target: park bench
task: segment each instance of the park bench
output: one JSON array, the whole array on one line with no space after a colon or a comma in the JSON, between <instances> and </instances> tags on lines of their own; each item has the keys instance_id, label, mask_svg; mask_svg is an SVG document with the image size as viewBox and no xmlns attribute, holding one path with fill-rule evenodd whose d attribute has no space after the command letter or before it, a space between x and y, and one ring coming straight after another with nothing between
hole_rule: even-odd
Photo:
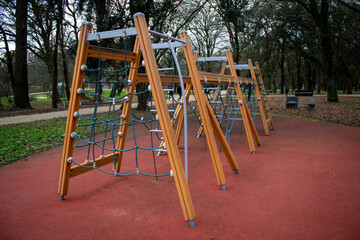
<instances>
[{"instance_id":1,"label":"park bench","mask_svg":"<svg viewBox=\"0 0 360 240\"><path fill-rule=\"evenodd\" d=\"M298 97L294 96L296 97L289 96L291 97L286 97L286 109L297 109L298 107Z\"/></svg>"},{"instance_id":2,"label":"park bench","mask_svg":"<svg viewBox=\"0 0 360 240\"><path fill-rule=\"evenodd\" d=\"M316 97L312 97L308 99L307 105L307 109L310 110L315 110L316 105L317 101L317 98Z\"/></svg>"},{"instance_id":3,"label":"park bench","mask_svg":"<svg viewBox=\"0 0 360 240\"><path fill-rule=\"evenodd\" d=\"M296 90L295 92L295 96L313 96L313 90Z\"/></svg>"}]
</instances>

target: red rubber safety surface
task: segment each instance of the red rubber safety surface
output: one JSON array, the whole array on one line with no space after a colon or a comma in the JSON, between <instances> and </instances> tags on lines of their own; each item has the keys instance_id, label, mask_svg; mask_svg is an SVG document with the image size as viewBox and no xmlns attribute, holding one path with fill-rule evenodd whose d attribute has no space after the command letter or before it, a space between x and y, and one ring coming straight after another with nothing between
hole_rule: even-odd
<instances>
[{"instance_id":1,"label":"red rubber safety surface","mask_svg":"<svg viewBox=\"0 0 360 240\"><path fill-rule=\"evenodd\" d=\"M265 136L258 116L256 123L263 144L257 148L255 155L249 152L244 129L240 136L240 125L235 126L232 132L230 145L238 163L240 174L234 175L222 152L220 153L226 178L226 191L221 191L217 185L209 153L205 148L205 138L196 139L196 133L199 125L196 120L190 118L189 137L189 186L196 213L196 229L190 229L188 223L184 220L173 178L169 176L157 179L138 175L127 177L116 177L95 171L70 179L69 192L64 201L59 201L57 190L62 147L56 148L0 168L0 239L200 239L360 239L360 128L343 126L327 123L304 120L274 117L275 130L270 132L270 136ZM149 152L139 151L139 159L145 158L139 162L141 171L151 172L153 168L152 156ZM158 173L167 173L170 169L167 155L156 158ZM134 156L124 156L122 172L135 171ZM140 143L149 140L140 135L137 139ZM78 158L83 158L86 152L85 148ZM183 144L182 139L179 145L183 155Z\"/></svg>"}]
</instances>

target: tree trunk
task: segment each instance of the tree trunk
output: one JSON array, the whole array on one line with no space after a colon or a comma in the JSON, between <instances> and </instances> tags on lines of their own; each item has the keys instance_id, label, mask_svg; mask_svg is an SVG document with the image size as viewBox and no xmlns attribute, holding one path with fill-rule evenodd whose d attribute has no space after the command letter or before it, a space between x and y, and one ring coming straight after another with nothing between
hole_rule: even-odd
<instances>
[{"instance_id":1,"label":"tree trunk","mask_svg":"<svg viewBox=\"0 0 360 240\"><path fill-rule=\"evenodd\" d=\"M60 33L61 33L59 38L60 42L60 48L62 60L62 64L63 76L65 85L65 89L67 100L70 100L70 91L69 78L67 60L65 50L65 44L64 37L65 35L63 27L62 21L60 21ZM63 18L63 8L64 6L62 4L61 8L61 12L60 10L59 17L61 14L61 18Z\"/></svg>"},{"instance_id":2,"label":"tree trunk","mask_svg":"<svg viewBox=\"0 0 360 240\"><path fill-rule=\"evenodd\" d=\"M31 108L29 98L28 86L27 67L27 0L16 0L16 41L15 64L15 79L14 90L15 102L16 106L22 109L27 109Z\"/></svg>"},{"instance_id":3,"label":"tree trunk","mask_svg":"<svg viewBox=\"0 0 360 240\"><path fill-rule=\"evenodd\" d=\"M282 42L281 48L281 52L280 67L280 73L281 77L280 86L280 93L283 94L284 94L285 77L285 71L284 67L285 59L285 42Z\"/></svg>"},{"instance_id":4,"label":"tree trunk","mask_svg":"<svg viewBox=\"0 0 360 240\"><path fill-rule=\"evenodd\" d=\"M321 90L321 79L318 67L315 67L316 78L317 82L317 93L320 94Z\"/></svg>"},{"instance_id":5,"label":"tree trunk","mask_svg":"<svg viewBox=\"0 0 360 240\"><path fill-rule=\"evenodd\" d=\"M352 90L354 83L354 77L352 71L351 71L343 54L341 54L341 60L343 68L343 73L345 77L346 83L346 93L348 94L352 94Z\"/></svg>"},{"instance_id":6,"label":"tree trunk","mask_svg":"<svg viewBox=\"0 0 360 240\"><path fill-rule=\"evenodd\" d=\"M65 89L67 100L70 100L70 87L68 71L68 67L67 63L66 56L64 49L65 46L61 46L62 63L63 77L64 77Z\"/></svg>"},{"instance_id":7,"label":"tree trunk","mask_svg":"<svg viewBox=\"0 0 360 240\"><path fill-rule=\"evenodd\" d=\"M329 4L328 0L321 0L321 11L319 28L321 33L320 34L322 44L323 58L325 69L325 76L327 84L327 100L330 102L338 102L337 85L336 78L334 72L334 58L333 49L330 30L329 23Z\"/></svg>"},{"instance_id":8,"label":"tree trunk","mask_svg":"<svg viewBox=\"0 0 360 240\"><path fill-rule=\"evenodd\" d=\"M298 55L297 60L297 90L300 90L302 88L301 85L302 81L301 80L301 59Z\"/></svg>"},{"instance_id":9,"label":"tree trunk","mask_svg":"<svg viewBox=\"0 0 360 240\"><path fill-rule=\"evenodd\" d=\"M293 65L288 62L287 66L289 78L291 79L291 90L292 94L294 94L295 84L295 80L293 70Z\"/></svg>"},{"instance_id":10,"label":"tree trunk","mask_svg":"<svg viewBox=\"0 0 360 240\"><path fill-rule=\"evenodd\" d=\"M276 83L276 78L274 77L272 77L272 86L273 92L275 95L277 90Z\"/></svg>"},{"instance_id":11,"label":"tree trunk","mask_svg":"<svg viewBox=\"0 0 360 240\"><path fill-rule=\"evenodd\" d=\"M312 67L311 63L308 61L305 62L306 72L306 90L314 90L313 88Z\"/></svg>"},{"instance_id":12,"label":"tree trunk","mask_svg":"<svg viewBox=\"0 0 360 240\"><path fill-rule=\"evenodd\" d=\"M146 92L143 94L137 95L138 97L138 102L137 109L140 110L145 110L146 108L149 94L150 93ZM143 83L140 83L136 84L136 92L142 92L146 90L148 85L149 84Z\"/></svg>"},{"instance_id":13,"label":"tree trunk","mask_svg":"<svg viewBox=\"0 0 360 240\"><path fill-rule=\"evenodd\" d=\"M56 4L56 8L54 11L56 14L56 27L55 40L53 54L53 66L52 71L53 69L53 73L52 77L50 74L52 81L52 108L57 108L57 103L60 102L60 97L58 91L58 46L60 35L61 26L62 20L62 7L61 0L58 0Z\"/></svg>"},{"instance_id":14,"label":"tree trunk","mask_svg":"<svg viewBox=\"0 0 360 240\"><path fill-rule=\"evenodd\" d=\"M53 66L52 71L53 69L52 76L50 73L52 84L52 108L57 108L57 104L60 100L60 98L58 92L58 65L57 61L58 57L58 46L59 30L59 26L57 22L57 27L56 31L55 42L53 53Z\"/></svg>"},{"instance_id":15,"label":"tree trunk","mask_svg":"<svg viewBox=\"0 0 360 240\"><path fill-rule=\"evenodd\" d=\"M5 47L5 54L6 60L2 61L6 64L8 72L12 87L14 93L15 83L15 79L13 67L13 57L10 51L8 43L6 34L2 26L0 24L0 30L3 36L3 39Z\"/></svg>"}]
</instances>

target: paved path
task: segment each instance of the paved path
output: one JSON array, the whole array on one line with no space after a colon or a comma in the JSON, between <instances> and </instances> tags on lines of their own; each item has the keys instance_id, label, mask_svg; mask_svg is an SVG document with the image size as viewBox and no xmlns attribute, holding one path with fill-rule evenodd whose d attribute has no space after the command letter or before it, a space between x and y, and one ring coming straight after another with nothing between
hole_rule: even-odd
<instances>
[{"instance_id":1,"label":"paved path","mask_svg":"<svg viewBox=\"0 0 360 240\"><path fill-rule=\"evenodd\" d=\"M30 122L40 120L46 120L50 119L63 117L67 117L68 111L69 110L62 110L64 111L59 111L43 113L28 115L21 115L9 117L0 118L0 126L5 125L15 124L22 123ZM93 108L81 108L80 111L81 114L84 115L93 113ZM109 108L108 106L103 106L105 107L98 107L97 113L101 113L108 112ZM131 108L135 108L137 107L137 103L133 103ZM190 101L191 101L195 100L193 96L190 96ZM171 101L169 99L168 104L171 104Z\"/></svg>"},{"instance_id":2,"label":"paved path","mask_svg":"<svg viewBox=\"0 0 360 240\"><path fill-rule=\"evenodd\" d=\"M59 111L44 113L28 115L22 115L14 116L10 117L0 118L0 126L3 125L15 124L22 123L30 122L40 120L46 120L50 119L63 117L67 117L68 111L69 110L62 110L64 111ZM81 108L80 111L81 114L84 115L93 113L94 109L92 108ZM98 108L97 112L100 113L107 112L109 109L108 105L103 107L98 107ZM133 108L137 106L137 103L133 103L132 106Z\"/></svg>"},{"instance_id":3,"label":"paved path","mask_svg":"<svg viewBox=\"0 0 360 240\"><path fill-rule=\"evenodd\" d=\"M14 116L10 117L0 118L0 126L3 125L15 124L22 123L30 122L40 120L46 120L55 118L66 117L68 112L67 110L63 110L65 111L60 111L37 114L27 115L22 115ZM93 110L92 108L84 108L80 110L82 115L86 114L90 114L94 111ZM104 106L106 107L99 107L98 110L99 113L107 112L108 110L108 106ZM356 97L360 96L360 94L355 94L349 95L343 94L339 94L339 96L354 97ZM285 95L269 95L270 99L272 97L285 97ZM194 101L195 100L192 94L190 97L190 101ZM134 108L136 107L137 103L133 103L132 106ZM313 95L316 97L324 96L326 95Z\"/></svg>"}]
</instances>

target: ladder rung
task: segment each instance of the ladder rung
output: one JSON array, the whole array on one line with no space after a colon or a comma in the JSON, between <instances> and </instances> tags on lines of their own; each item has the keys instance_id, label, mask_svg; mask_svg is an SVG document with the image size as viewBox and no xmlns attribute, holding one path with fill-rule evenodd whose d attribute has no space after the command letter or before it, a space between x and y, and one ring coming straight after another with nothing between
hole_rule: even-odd
<instances>
[{"instance_id":1,"label":"ladder rung","mask_svg":"<svg viewBox=\"0 0 360 240\"><path fill-rule=\"evenodd\" d=\"M163 89L163 91L174 91L174 89Z\"/></svg>"},{"instance_id":2,"label":"ladder rung","mask_svg":"<svg viewBox=\"0 0 360 240\"><path fill-rule=\"evenodd\" d=\"M235 89L235 87L229 87L229 89Z\"/></svg>"},{"instance_id":3,"label":"ladder rung","mask_svg":"<svg viewBox=\"0 0 360 240\"><path fill-rule=\"evenodd\" d=\"M231 120L237 120L242 121L244 119L240 118L228 118Z\"/></svg>"},{"instance_id":4,"label":"ladder rung","mask_svg":"<svg viewBox=\"0 0 360 240\"><path fill-rule=\"evenodd\" d=\"M150 112L156 112L158 110L156 109L150 109ZM173 109L168 109L169 112L175 112L175 110Z\"/></svg>"},{"instance_id":5,"label":"ladder rung","mask_svg":"<svg viewBox=\"0 0 360 240\"><path fill-rule=\"evenodd\" d=\"M207 88L203 88L203 90L219 90L222 88L218 87L211 87Z\"/></svg>"},{"instance_id":6,"label":"ladder rung","mask_svg":"<svg viewBox=\"0 0 360 240\"><path fill-rule=\"evenodd\" d=\"M150 132L162 132L162 130L160 129L150 129Z\"/></svg>"},{"instance_id":7,"label":"ladder rung","mask_svg":"<svg viewBox=\"0 0 360 240\"><path fill-rule=\"evenodd\" d=\"M159 68L158 71L163 71L174 70L174 68Z\"/></svg>"},{"instance_id":8,"label":"ladder rung","mask_svg":"<svg viewBox=\"0 0 360 240\"><path fill-rule=\"evenodd\" d=\"M223 103L220 101L208 101L211 103Z\"/></svg>"}]
</instances>

